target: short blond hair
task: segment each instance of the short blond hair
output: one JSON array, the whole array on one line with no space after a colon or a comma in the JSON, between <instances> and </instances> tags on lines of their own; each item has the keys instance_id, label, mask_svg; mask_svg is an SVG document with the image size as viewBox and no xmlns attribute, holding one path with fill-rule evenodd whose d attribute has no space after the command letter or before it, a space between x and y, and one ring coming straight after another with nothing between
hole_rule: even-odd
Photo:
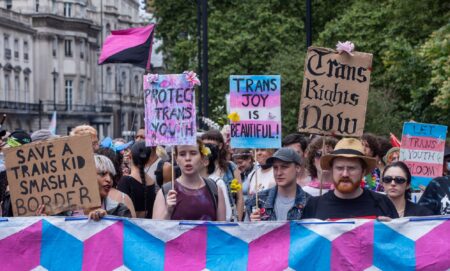
<instances>
[{"instance_id":1,"label":"short blond hair","mask_svg":"<svg viewBox=\"0 0 450 271\"><path fill-rule=\"evenodd\" d=\"M78 135L89 135L97 137L97 130L93 127L89 125L84 125L86 124L77 126L71 130L70 134L71 136Z\"/></svg>"}]
</instances>

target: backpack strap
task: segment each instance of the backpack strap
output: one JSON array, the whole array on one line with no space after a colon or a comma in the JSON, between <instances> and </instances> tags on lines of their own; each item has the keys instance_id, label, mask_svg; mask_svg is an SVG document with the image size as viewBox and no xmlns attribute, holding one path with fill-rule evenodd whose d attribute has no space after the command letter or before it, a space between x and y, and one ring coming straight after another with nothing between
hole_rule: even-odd
<instances>
[{"instance_id":1,"label":"backpack strap","mask_svg":"<svg viewBox=\"0 0 450 271\"><path fill-rule=\"evenodd\" d=\"M218 204L218 187L215 181L210 178L201 178L204 180L208 190L213 198L214 208L216 210L217 210Z\"/></svg>"}]
</instances>

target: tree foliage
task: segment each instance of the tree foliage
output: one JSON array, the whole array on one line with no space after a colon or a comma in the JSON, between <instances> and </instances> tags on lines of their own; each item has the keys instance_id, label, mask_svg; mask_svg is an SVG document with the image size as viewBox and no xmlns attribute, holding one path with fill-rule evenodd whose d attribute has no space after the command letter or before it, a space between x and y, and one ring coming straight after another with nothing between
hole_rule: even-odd
<instances>
[{"instance_id":1,"label":"tree foliage","mask_svg":"<svg viewBox=\"0 0 450 271\"><path fill-rule=\"evenodd\" d=\"M349 1L313 0L313 45L334 48L337 41L351 40L356 44L357 50L374 53L374 59L365 130L380 134L386 134L390 131L400 133L403 122L412 119L419 121L449 125L450 89L449 33L450 5L446 0L426 1L394 0L357 0ZM305 31L305 0L245 0L209 0L208 4L209 86L210 108L224 108L224 96L229 90L228 77L233 74L280 74L282 79L282 111L284 132L296 131L303 74L303 65L306 52ZM164 42L163 49L168 73L178 73L188 69L197 70L197 1L154 0L153 4L158 24L156 33ZM213 119L223 118L224 110L211 110Z\"/></svg>"}]
</instances>

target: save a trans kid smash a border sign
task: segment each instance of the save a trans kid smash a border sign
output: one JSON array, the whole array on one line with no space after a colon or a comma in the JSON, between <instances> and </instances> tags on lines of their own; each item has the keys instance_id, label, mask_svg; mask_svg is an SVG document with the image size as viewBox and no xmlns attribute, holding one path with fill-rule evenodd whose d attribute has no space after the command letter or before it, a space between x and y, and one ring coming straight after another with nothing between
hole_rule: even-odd
<instances>
[{"instance_id":1,"label":"save a trans kid smash a border sign","mask_svg":"<svg viewBox=\"0 0 450 271\"><path fill-rule=\"evenodd\" d=\"M230 123L231 129L230 133L231 137L231 148L281 148L281 99L280 95L281 83L281 77L278 75L232 75L230 78L230 111L235 117L231 119Z\"/></svg>"},{"instance_id":2,"label":"save a trans kid smash a border sign","mask_svg":"<svg viewBox=\"0 0 450 271\"><path fill-rule=\"evenodd\" d=\"M447 130L447 126L412 122L406 122L403 127L403 131L400 152L400 160L404 162L410 170L412 177L411 185L413 190L425 190L425 188L433 178L442 176L443 170L443 160Z\"/></svg>"}]
</instances>

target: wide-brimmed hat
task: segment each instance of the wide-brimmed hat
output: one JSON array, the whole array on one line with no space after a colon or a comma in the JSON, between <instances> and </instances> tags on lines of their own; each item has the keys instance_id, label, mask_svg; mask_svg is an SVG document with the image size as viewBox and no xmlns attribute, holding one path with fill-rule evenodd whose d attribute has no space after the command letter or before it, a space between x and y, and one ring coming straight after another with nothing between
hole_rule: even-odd
<instances>
[{"instance_id":1,"label":"wide-brimmed hat","mask_svg":"<svg viewBox=\"0 0 450 271\"><path fill-rule=\"evenodd\" d=\"M364 155L364 147L361 141L357 139L353 138L342 138L336 145L333 151L329 154L322 156L320 160L320 164L322 169L326 170L331 169L331 164L333 159L338 157L351 158L360 158L366 163L367 167L367 172L371 172L375 168L377 163L375 158L369 157Z\"/></svg>"}]
</instances>

